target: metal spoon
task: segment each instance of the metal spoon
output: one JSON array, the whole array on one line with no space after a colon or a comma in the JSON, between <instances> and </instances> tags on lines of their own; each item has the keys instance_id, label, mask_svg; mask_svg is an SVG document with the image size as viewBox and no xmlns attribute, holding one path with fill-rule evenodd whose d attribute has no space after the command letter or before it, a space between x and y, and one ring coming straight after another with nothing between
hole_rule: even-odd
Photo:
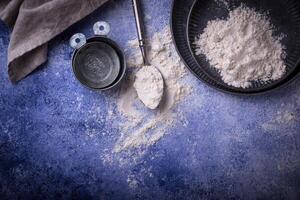
<instances>
[{"instance_id":1,"label":"metal spoon","mask_svg":"<svg viewBox=\"0 0 300 200\"><path fill-rule=\"evenodd\" d=\"M161 85L162 89L164 87L164 83L163 78L161 73L156 67L151 65L148 58L146 48L146 41L144 38L144 32L145 28L144 23L142 17L142 11L141 7L140 0L132 0L134 13L135 17L137 32L138 39L139 41L139 45L143 59L143 62L145 66L153 68L151 71L155 72L156 71L158 75L158 76L155 77L160 77L161 80L157 80L163 85ZM142 98L141 100L143 101ZM163 94L162 95L163 97Z\"/></svg>"},{"instance_id":2,"label":"metal spoon","mask_svg":"<svg viewBox=\"0 0 300 200\"><path fill-rule=\"evenodd\" d=\"M132 0L134 13L135 17L137 32L137 34L139 42L139 46L143 57L144 65L150 65L147 55L146 49L146 45L144 37L144 25L142 17L142 13L140 1L138 0Z\"/></svg>"},{"instance_id":3,"label":"metal spoon","mask_svg":"<svg viewBox=\"0 0 300 200\"><path fill-rule=\"evenodd\" d=\"M144 23L142 17L143 16L141 7L140 0L132 0L136 24L137 32L139 43L139 45L143 59L144 65L149 66L151 66L151 64L148 59L146 48L146 41L144 38L144 27L145 29Z\"/></svg>"}]
</instances>

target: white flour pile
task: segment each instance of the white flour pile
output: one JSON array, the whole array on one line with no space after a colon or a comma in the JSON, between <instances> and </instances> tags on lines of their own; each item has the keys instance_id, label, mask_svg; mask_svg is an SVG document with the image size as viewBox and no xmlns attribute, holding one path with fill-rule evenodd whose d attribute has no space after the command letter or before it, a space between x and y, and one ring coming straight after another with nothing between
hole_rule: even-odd
<instances>
[{"instance_id":1,"label":"white flour pile","mask_svg":"<svg viewBox=\"0 0 300 200\"><path fill-rule=\"evenodd\" d=\"M135 75L138 79L135 86L139 92L139 87L143 87L143 85L137 85L142 81L145 74L149 72L147 68L139 72L142 74L136 74L141 68L143 64L137 40L136 39L130 42L130 49L134 48L134 51L129 59L128 65L132 67L133 73L123 85L118 100L117 112L122 115L122 119L119 123L120 132L122 133L114 148L114 152L119 152L139 148L146 148L160 140L167 133L167 129L175 123L176 123L176 119L180 117L174 108L177 103L184 99L191 90L188 86L184 85L181 80L185 76L186 72L184 65L181 61L174 47L169 27L155 34L147 43L150 45L149 50L149 62L153 65L161 72L164 80L164 96L157 110L153 110L147 109L137 97L137 93L134 87L134 83ZM155 82L155 76L152 80L156 83L159 91L155 96L162 92L160 82ZM155 103L152 103L158 99L154 98L154 101L150 103L149 107L156 107ZM141 99L148 95L140 91ZM114 119L109 120L116 121Z\"/></svg>"},{"instance_id":2,"label":"white flour pile","mask_svg":"<svg viewBox=\"0 0 300 200\"><path fill-rule=\"evenodd\" d=\"M158 106L162 98L163 94L164 84L162 76L158 70L153 66L143 66L142 69L141 69L137 72L136 77L134 84L134 86L140 99L145 105L146 106L151 109L156 109Z\"/></svg>"},{"instance_id":3,"label":"white flour pile","mask_svg":"<svg viewBox=\"0 0 300 200\"><path fill-rule=\"evenodd\" d=\"M271 24L266 15L261 14L252 9L242 6L230 11L228 19L224 20L220 20L220 19L209 21L203 33L194 41L197 48L196 55L204 54L211 65L217 69L220 73L224 82L231 86L245 88L251 86L251 81L262 81L262 82L279 79L284 75L286 67L284 63L285 53L283 45L281 43L281 38L275 38L273 35L274 28Z\"/></svg>"}]
</instances>

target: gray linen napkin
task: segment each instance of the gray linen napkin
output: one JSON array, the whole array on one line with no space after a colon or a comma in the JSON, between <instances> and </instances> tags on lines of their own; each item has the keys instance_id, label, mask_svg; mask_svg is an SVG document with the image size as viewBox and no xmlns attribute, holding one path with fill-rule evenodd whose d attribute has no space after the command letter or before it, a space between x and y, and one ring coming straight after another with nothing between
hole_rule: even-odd
<instances>
[{"instance_id":1,"label":"gray linen napkin","mask_svg":"<svg viewBox=\"0 0 300 200\"><path fill-rule=\"evenodd\" d=\"M10 37L10 41L8 49L8 71L10 80L14 83L22 79L47 60L47 43L56 36L61 33L73 24L86 16L109 0L0 0L0 18L11 28L12 32Z\"/></svg>"}]
</instances>

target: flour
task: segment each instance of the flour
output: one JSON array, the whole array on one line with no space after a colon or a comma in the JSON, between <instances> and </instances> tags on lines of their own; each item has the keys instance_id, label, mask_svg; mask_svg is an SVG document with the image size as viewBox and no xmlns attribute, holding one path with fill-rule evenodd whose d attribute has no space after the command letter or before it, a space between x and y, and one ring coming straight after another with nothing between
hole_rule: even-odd
<instances>
[{"instance_id":1,"label":"flour","mask_svg":"<svg viewBox=\"0 0 300 200\"><path fill-rule=\"evenodd\" d=\"M297 117L295 113L287 110L285 110L277 112L277 116L274 117L274 119L272 119L269 121L262 124L262 128L266 131L273 131L283 127L284 126L291 126L297 123L299 119ZM288 132L284 132L283 135L287 135L291 133Z\"/></svg>"},{"instance_id":2,"label":"flour","mask_svg":"<svg viewBox=\"0 0 300 200\"><path fill-rule=\"evenodd\" d=\"M253 81L260 81L264 83L268 81L280 79L285 73L286 67L284 63L285 53L284 48L280 41L282 38L275 38L273 32L274 28L266 16L242 5L234 10L230 11L228 19L224 20L220 20L220 19L209 21L203 33L196 39L194 43L197 47L196 54L204 54L211 65L217 69L222 77L223 81L229 85L236 87L247 88L251 86Z\"/></svg>"},{"instance_id":3,"label":"flour","mask_svg":"<svg viewBox=\"0 0 300 200\"><path fill-rule=\"evenodd\" d=\"M163 94L164 84L162 76L158 70L155 67L151 66L143 66L142 69L137 72L136 77L134 84L134 86L140 99L145 105L146 106L151 109L156 109L161 101Z\"/></svg>"},{"instance_id":4,"label":"flour","mask_svg":"<svg viewBox=\"0 0 300 200\"><path fill-rule=\"evenodd\" d=\"M180 102L191 92L191 88L185 85L182 80L186 74L185 66L181 61L172 42L171 30L167 27L160 32L156 33L147 43L150 45L148 50L149 61L160 71L164 81L164 94L158 109L154 110L145 109L144 105L140 101L134 86L134 84L138 91L144 87L138 83L143 81L143 77L149 72L149 69L142 68L143 65L137 40L135 39L129 42L130 49L135 49L129 58L128 66L132 72L122 86L120 94L117 100L117 112L122 115L122 119L116 119L119 123L119 127L121 134L113 150L115 153L139 148L145 149L154 144L167 134L169 129L176 121L179 118L175 109L178 102ZM148 106L154 108L159 100L162 90L161 86L162 82L158 81L158 89L154 99ZM136 85L134 83L135 77L137 77ZM150 91L151 87L145 89ZM149 102L145 101L146 106ZM140 95L146 95L141 92ZM155 80L155 75L152 81Z\"/></svg>"},{"instance_id":5,"label":"flour","mask_svg":"<svg viewBox=\"0 0 300 200\"><path fill-rule=\"evenodd\" d=\"M228 0L215 0L215 3L220 7L226 7L224 8L229 9L229 4Z\"/></svg>"}]
</instances>

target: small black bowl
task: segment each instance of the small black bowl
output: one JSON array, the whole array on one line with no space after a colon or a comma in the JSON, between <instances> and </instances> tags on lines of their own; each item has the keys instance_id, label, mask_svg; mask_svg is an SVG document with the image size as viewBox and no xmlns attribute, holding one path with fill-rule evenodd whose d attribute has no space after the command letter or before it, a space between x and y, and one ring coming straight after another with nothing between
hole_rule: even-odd
<instances>
[{"instance_id":1,"label":"small black bowl","mask_svg":"<svg viewBox=\"0 0 300 200\"><path fill-rule=\"evenodd\" d=\"M117 44L109 38L97 36L95 37L89 38L85 44L74 52L72 60L72 65L74 74L81 84L89 88L99 90L105 90L110 89L116 86L121 81L125 74L126 69L126 65L124 53L122 52Z\"/></svg>"}]
</instances>

